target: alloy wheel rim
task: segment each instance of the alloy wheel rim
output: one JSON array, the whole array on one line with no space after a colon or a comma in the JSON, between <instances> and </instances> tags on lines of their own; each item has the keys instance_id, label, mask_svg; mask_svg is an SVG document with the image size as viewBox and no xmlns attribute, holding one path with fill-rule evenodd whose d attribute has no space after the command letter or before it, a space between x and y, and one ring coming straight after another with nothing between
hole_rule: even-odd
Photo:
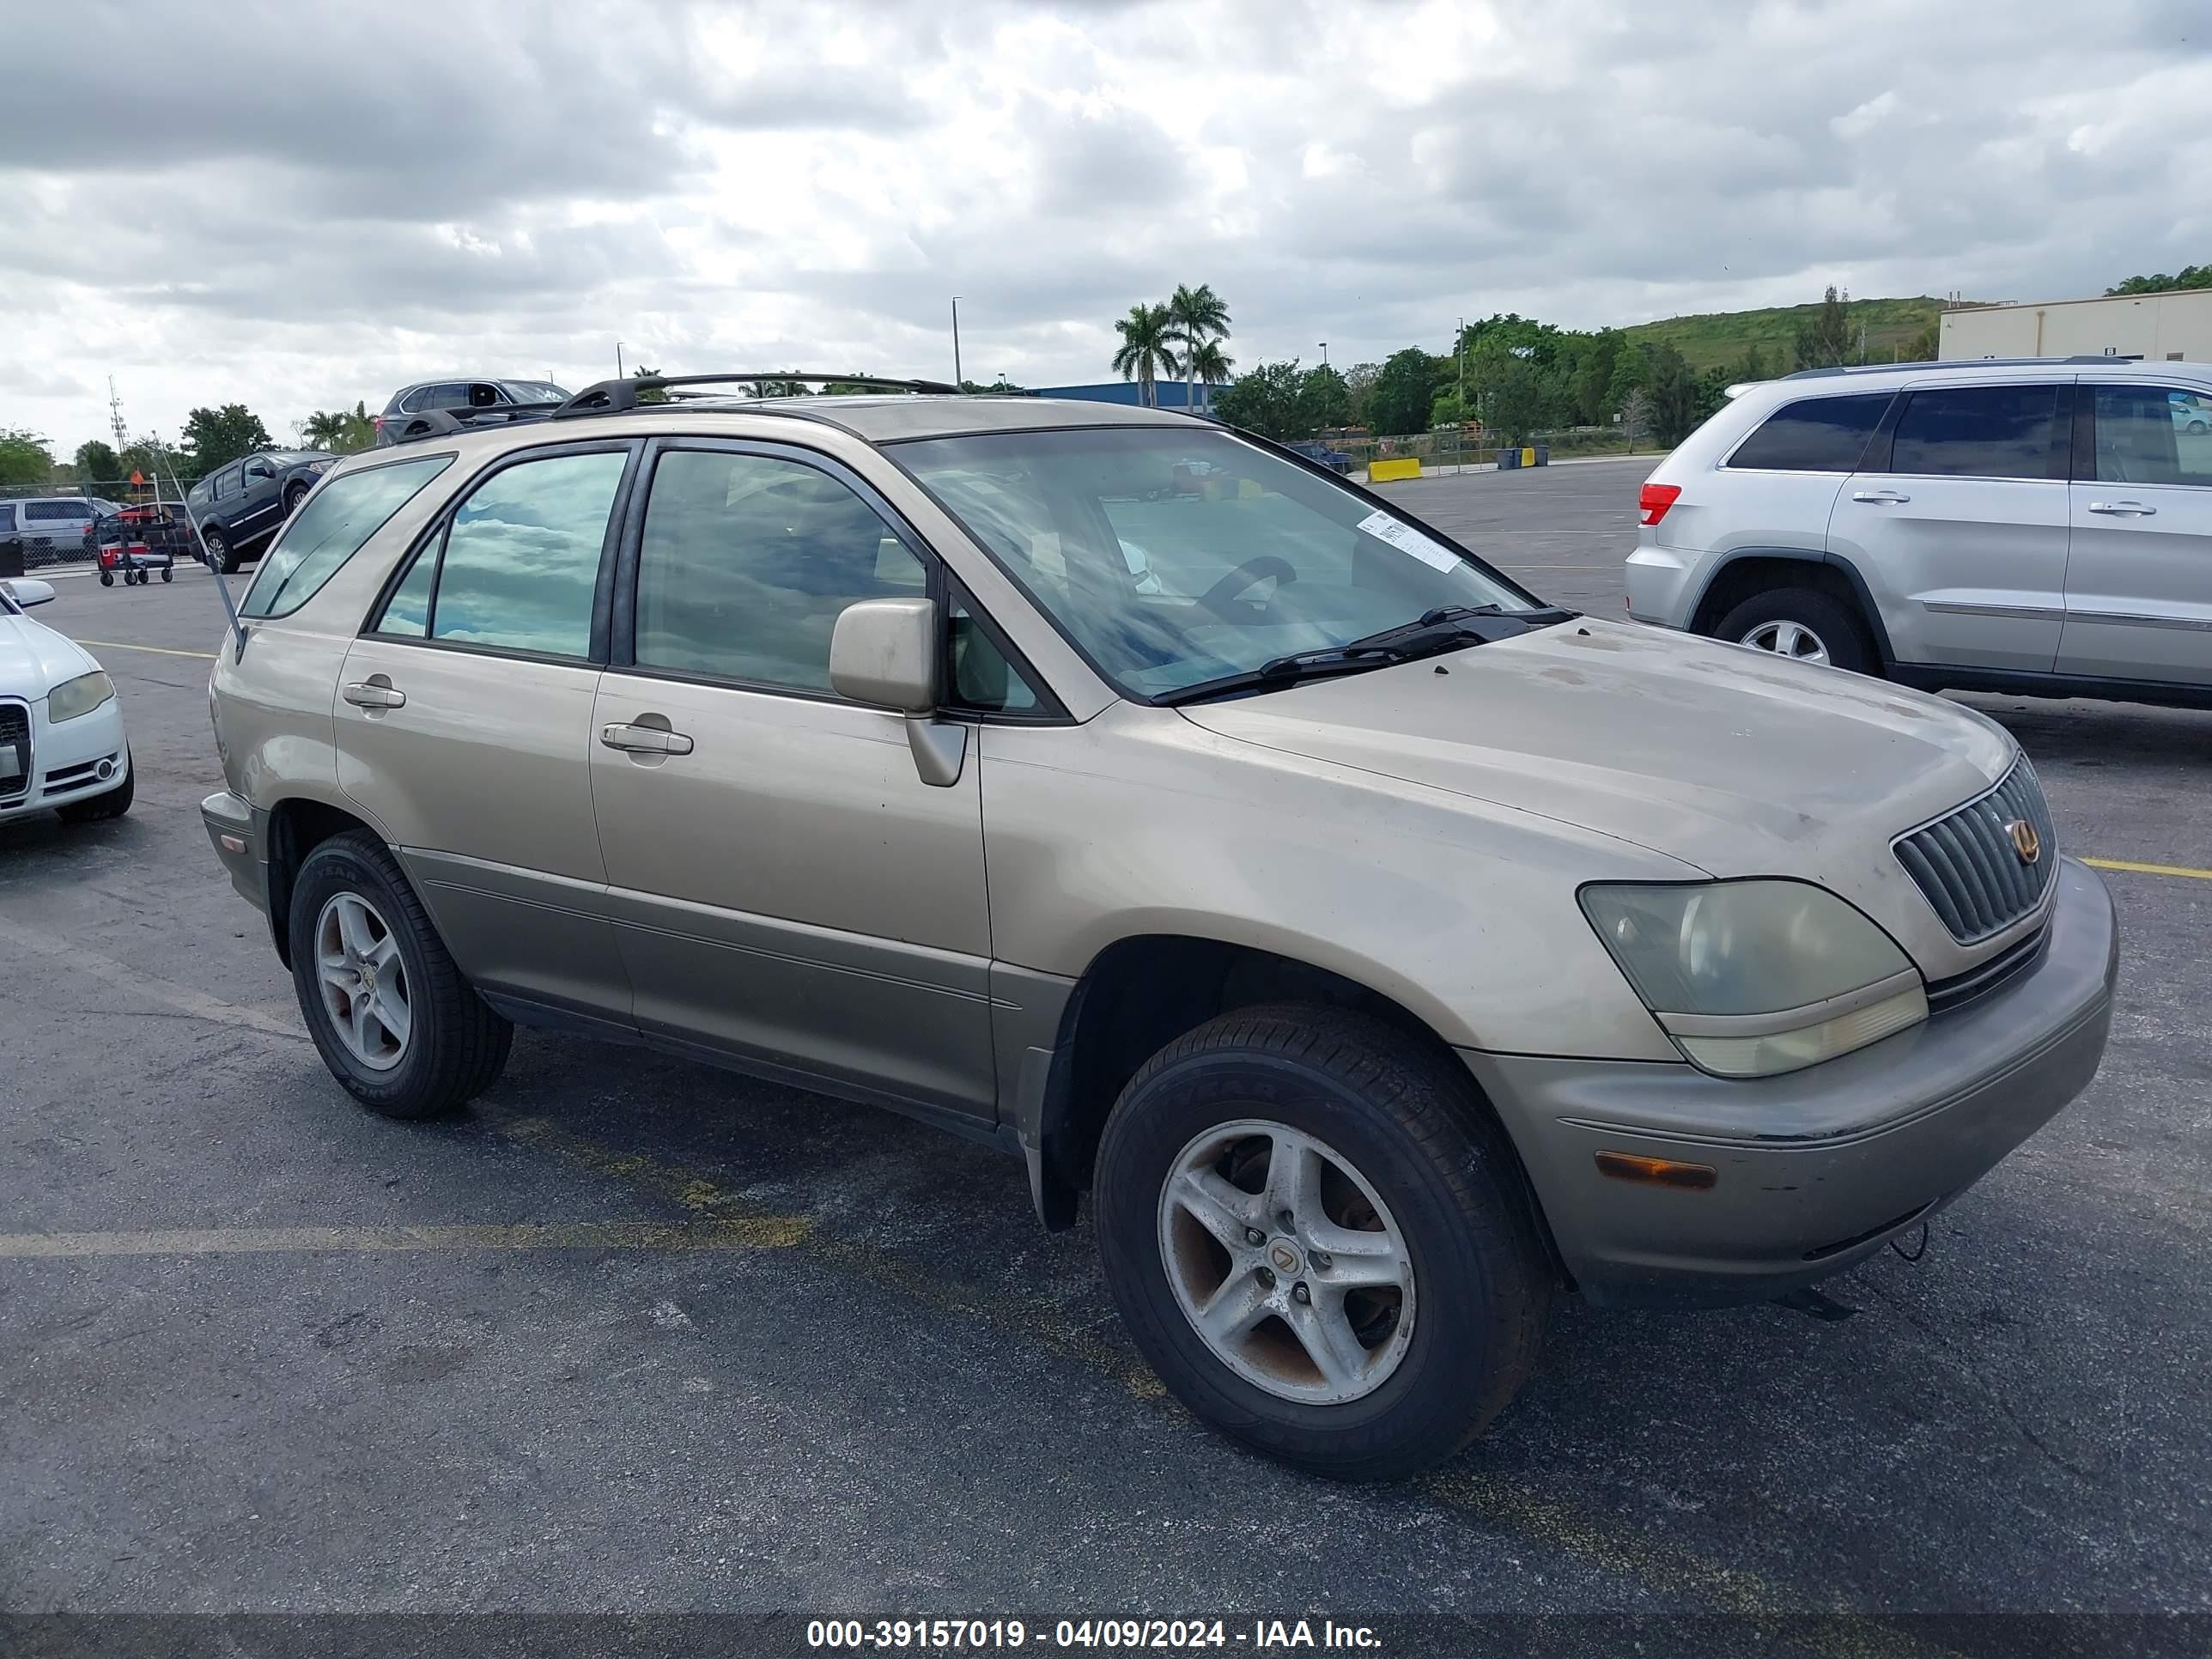
<instances>
[{"instance_id":1,"label":"alloy wheel rim","mask_svg":"<svg viewBox=\"0 0 2212 1659\"><path fill-rule=\"evenodd\" d=\"M1243 1379L1276 1397L1306 1404L1341 1405L1369 1395L1397 1371L1410 1346L1416 1307L1414 1275L1404 1235L1375 1188L1347 1158L1321 1139L1271 1120L1245 1119L1212 1127L1187 1144L1171 1164L1157 1206L1162 1263L1179 1305L1210 1353Z\"/></svg>"},{"instance_id":2,"label":"alloy wheel rim","mask_svg":"<svg viewBox=\"0 0 2212 1659\"><path fill-rule=\"evenodd\" d=\"M1802 661L1823 664L1830 663L1830 656L1825 643L1814 631L1801 623L1782 618L1760 623L1741 636L1741 644Z\"/></svg>"},{"instance_id":3,"label":"alloy wheel rim","mask_svg":"<svg viewBox=\"0 0 2212 1659\"><path fill-rule=\"evenodd\" d=\"M393 932L373 904L358 894L345 891L328 899L319 915L314 933L317 975L325 1010L337 1036L356 1060L373 1070L387 1071L398 1066L406 1054L411 1034L411 1009L405 968Z\"/></svg>"}]
</instances>

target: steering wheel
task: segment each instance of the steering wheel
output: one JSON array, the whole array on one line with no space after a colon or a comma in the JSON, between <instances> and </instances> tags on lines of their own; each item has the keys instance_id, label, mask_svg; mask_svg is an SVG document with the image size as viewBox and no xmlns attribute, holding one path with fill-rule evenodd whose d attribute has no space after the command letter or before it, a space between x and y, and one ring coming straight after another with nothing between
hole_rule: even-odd
<instances>
[{"instance_id":1,"label":"steering wheel","mask_svg":"<svg viewBox=\"0 0 2212 1659\"><path fill-rule=\"evenodd\" d=\"M1197 599L1199 605L1225 617L1229 603L1260 581L1273 577L1279 586L1295 581L1298 575L1294 567L1279 556L1262 555L1249 558L1229 571Z\"/></svg>"}]
</instances>

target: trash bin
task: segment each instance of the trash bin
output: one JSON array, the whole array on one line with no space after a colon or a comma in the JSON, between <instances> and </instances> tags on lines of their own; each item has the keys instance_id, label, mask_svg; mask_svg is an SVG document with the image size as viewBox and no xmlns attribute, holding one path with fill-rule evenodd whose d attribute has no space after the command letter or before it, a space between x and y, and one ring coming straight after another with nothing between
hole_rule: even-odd
<instances>
[{"instance_id":1,"label":"trash bin","mask_svg":"<svg viewBox=\"0 0 2212 1659\"><path fill-rule=\"evenodd\" d=\"M1497 453L1496 466L1499 470L1510 470L1518 468L1522 461L1522 453L1519 448L1501 448Z\"/></svg>"},{"instance_id":2,"label":"trash bin","mask_svg":"<svg viewBox=\"0 0 2212 1659\"><path fill-rule=\"evenodd\" d=\"M1548 445L1539 444L1534 446L1528 452L1531 459L1528 464L1538 466L1548 465Z\"/></svg>"},{"instance_id":3,"label":"trash bin","mask_svg":"<svg viewBox=\"0 0 2212 1659\"><path fill-rule=\"evenodd\" d=\"M12 533L0 533L0 579L25 576L26 568L23 545L20 537Z\"/></svg>"}]
</instances>

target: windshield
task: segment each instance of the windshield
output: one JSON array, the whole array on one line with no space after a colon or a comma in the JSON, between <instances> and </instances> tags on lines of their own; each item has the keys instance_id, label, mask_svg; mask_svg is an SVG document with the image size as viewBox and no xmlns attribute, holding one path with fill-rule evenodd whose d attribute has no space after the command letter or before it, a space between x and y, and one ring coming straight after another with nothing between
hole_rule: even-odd
<instances>
[{"instance_id":1,"label":"windshield","mask_svg":"<svg viewBox=\"0 0 2212 1659\"><path fill-rule=\"evenodd\" d=\"M1287 654L1344 646L1443 607L1495 605L1510 613L1540 609L1537 601L1399 514L1378 508L1348 488L1224 431L1176 426L1013 433L904 442L890 452L1001 564L1069 639L1126 695L1150 699L1257 668Z\"/></svg>"}]
</instances>

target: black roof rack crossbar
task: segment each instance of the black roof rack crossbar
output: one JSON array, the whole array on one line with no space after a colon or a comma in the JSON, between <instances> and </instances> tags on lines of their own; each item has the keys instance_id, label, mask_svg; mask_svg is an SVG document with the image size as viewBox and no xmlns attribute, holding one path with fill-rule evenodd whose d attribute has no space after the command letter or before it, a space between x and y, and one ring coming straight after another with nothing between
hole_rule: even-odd
<instances>
[{"instance_id":1,"label":"black roof rack crossbar","mask_svg":"<svg viewBox=\"0 0 2212 1659\"><path fill-rule=\"evenodd\" d=\"M639 393L686 386L784 382L836 383L920 393L961 395L960 386L943 382L841 373L825 374L775 371L672 376L647 376L602 381L588 386L554 410L550 417L556 420L631 410L639 406Z\"/></svg>"}]
</instances>

